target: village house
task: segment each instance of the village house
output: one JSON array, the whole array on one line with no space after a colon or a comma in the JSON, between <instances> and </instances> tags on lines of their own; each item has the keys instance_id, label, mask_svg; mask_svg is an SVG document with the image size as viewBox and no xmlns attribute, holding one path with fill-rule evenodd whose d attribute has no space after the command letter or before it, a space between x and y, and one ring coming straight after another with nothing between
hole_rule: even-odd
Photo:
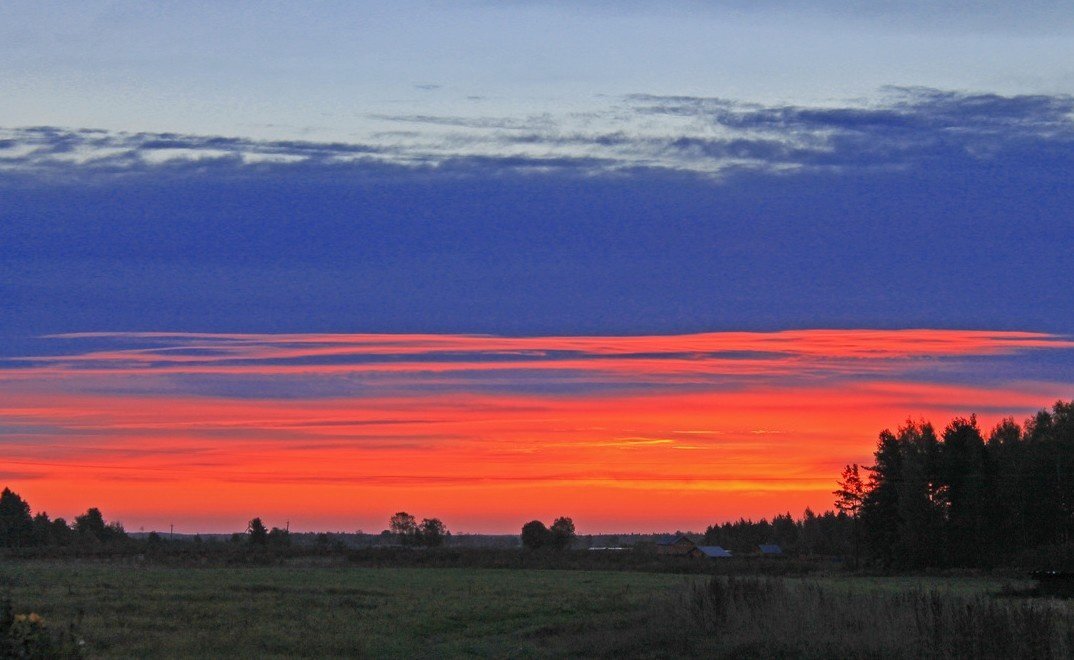
<instances>
[{"instance_id":1,"label":"village house","mask_svg":"<svg viewBox=\"0 0 1074 660\"><path fill-rule=\"evenodd\" d=\"M656 545L658 554L666 556L695 557L701 557L703 554L694 541L685 536L672 536L668 535L658 540Z\"/></svg>"},{"instance_id":2,"label":"village house","mask_svg":"<svg viewBox=\"0 0 1074 660\"><path fill-rule=\"evenodd\" d=\"M699 546L692 540L685 536L666 536L657 542L657 553L666 556L675 556L695 558L727 558L732 556L730 552L719 546Z\"/></svg>"},{"instance_id":3,"label":"village house","mask_svg":"<svg viewBox=\"0 0 1074 660\"><path fill-rule=\"evenodd\" d=\"M702 552L705 557L715 559L732 557L732 553L729 551L719 546L699 546L698 549Z\"/></svg>"}]
</instances>

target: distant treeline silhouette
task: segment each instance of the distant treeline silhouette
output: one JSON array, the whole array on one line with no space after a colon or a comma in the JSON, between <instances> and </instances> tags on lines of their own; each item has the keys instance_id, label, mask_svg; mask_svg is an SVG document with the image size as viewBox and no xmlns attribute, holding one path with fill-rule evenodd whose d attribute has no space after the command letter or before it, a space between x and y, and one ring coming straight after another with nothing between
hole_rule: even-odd
<instances>
[{"instance_id":1,"label":"distant treeline silhouette","mask_svg":"<svg viewBox=\"0 0 1074 660\"><path fill-rule=\"evenodd\" d=\"M122 525L117 522L106 523L98 508L91 508L76 518L70 526L63 518L50 519L44 511L32 516L29 504L7 487L0 494L0 548L81 545L107 543L127 539L127 535Z\"/></svg>"},{"instance_id":2,"label":"distant treeline silhouette","mask_svg":"<svg viewBox=\"0 0 1074 660\"><path fill-rule=\"evenodd\" d=\"M894 568L953 567L985 567L998 564L1027 563L1026 557L1046 557L1050 548L1053 556L1069 557L1074 529L1074 403L1058 401L1050 411L1042 410L1019 426L1012 417L1004 419L984 437L974 417L953 419L939 435L930 423L909 421L895 432L881 432L872 465L862 471L855 464L845 467L836 493L836 506L851 517L863 556L873 562Z\"/></svg>"},{"instance_id":3,"label":"distant treeline silhouette","mask_svg":"<svg viewBox=\"0 0 1074 660\"><path fill-rule=\"evenodd\" d=\"M720 546L739 556L756 554L761 544L778 544L783 554L793 556L849 556L853 550L854 520L844 512L827 511L819 515L807 508L801 518L797 520L789 513L777 515L770 522L764 518L757 521L746 519L709 526L705 531L701 545Z\"/></svg>"},{"instance_id":4,"label":"distant treeline silhouette","mask_svg":"<svg viewBox=\"0 0 1074 660\"><path fill-rule=\"evenodd\" d=\"M835 555L894 569L1071 563L1074 553L1074 403L1058 402L1020 424L1006 417L984 437L974 417L953 419L939 435L930 422L909 420L895 432L881 431L872 466L846 465L839 480L835 504L837 511L817 515L808 509L797 521L789 513L758 521L743 519L707 527L703 541L742 554L754 553L760 544L777 543L787 555Z\"/></svg>"}]
</instances>

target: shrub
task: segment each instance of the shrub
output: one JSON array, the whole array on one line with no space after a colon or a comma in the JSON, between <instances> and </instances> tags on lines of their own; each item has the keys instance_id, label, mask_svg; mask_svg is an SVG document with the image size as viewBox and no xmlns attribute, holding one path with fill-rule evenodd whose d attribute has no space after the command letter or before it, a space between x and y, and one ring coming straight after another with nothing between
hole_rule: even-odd
<instances>
[{"instance_id":1,"label":"shrub","mask_svg":"<svg viewBox=\"0 0 1074 660\"><path fill-rule=\"evenodd\" d=\"M53 631L47 625L44 619L36 613L22 614L15 614L9 597L4 597L0 602L0 658L82 658L81 648L85 643L76 636L74 624L67 631Z\"/></svg>"}]
</instances>

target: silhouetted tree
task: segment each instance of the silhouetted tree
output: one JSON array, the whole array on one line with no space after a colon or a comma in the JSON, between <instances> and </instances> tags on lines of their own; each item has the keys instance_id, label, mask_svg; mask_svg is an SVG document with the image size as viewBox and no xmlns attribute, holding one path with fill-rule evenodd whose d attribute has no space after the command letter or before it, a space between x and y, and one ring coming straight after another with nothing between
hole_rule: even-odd
<instances>
[{"instance_id":1,"label":"silhouetted tree","mask_svg":"<svg viewBox=\"0 0 1074 660\"><path fill-rule=\"evenodd\" d=\"M943 518L946 507L946 490L937 478L940 450L939 443L932 426L926 422L916 423L909 421L894 434L887 430L881 432L869 482L861 508L866 544L871 553L886 565L923 566L932 563L939 554Z\"/></svg>"},{"instance_id":2,"label":"silhouetted tree","mask_svg":"<svg viewBox=\"0 0 1074 660\"><path fill-rule=\"evenodd\" d=\"M772 531L771 542L780 546L783 551L787 553L798 548L799 534L799 526L788 511L787 513L775 516L772 521L771 526Z\"/></svg>"},{"instance_id":3,"label":"silhouetted tree","mask_svg":"<svg viewBox=\"0 0 1074 660\"><path fill-rule=\"evenodd\" d=\"M52 520L51 527L51 542L60 545L67 545L72 539L73 531L64 518L60 517Z\"/></svg>"},{"instance_id":4,"label":"silhouetted tree","mask_svg":"<svg viewBox=\"0 0 1074 660\"><path fill-rule=\"evenodd\" d=\"M985 442L974 417L953 419L938 439L929 423L909 423L896 434L881 432L859 513L869 555L883 564L901 566L984 566L999 561L1012 561L1022 552L1043 546L1069 543L1074 535L1074 403L1058 402L1049 410L1041 410L1021 427L1008 417L995 426ZM840 508L847 479L846 470L836 494Z\"/></svg>"},{"instance_id":5,"label":"silhouetted tree","mask_svg":"<svg viewBox=\"0 0 1074 660\"><path fill-rule=\"evenodd\" d=\"M852 522L853 550L854 564L856 568L860 561L861 531L860 533L859 515L864 502L866 490L860 475L859 465L855 463L851 465L846 465L840 478L837 490L832 493L837 497L834 504L837 510L850 517Z\"/></svg>"},{"instance_id":6,"label":"silhouetted tree","mask_svg":"<svg viewBox=\"0 0 1074 660\"><path fill-rule=\"evenodd\" d=\"M427 519L422 520L418 528L418 536L422 545L431 546L439 546L443 544L445 537L449 535L446 525L442 521L437 518Z\"/></svg>"},{"instance_id":7,"label":"silhouetted tree","mask_svg":"<svg viewBox=\"0 0 1074 660\"><path fill-rule=\"evenodd\" d=\"M940 478L946 498L946 537L949 563L962 566L977 565L991 558L993 544L991 524L997 522L990 519L994 513L995 505L993 498L996 486L984 440L978 428L975 416L954 419L943 432L943 446Z\"/></svg>"},{"instance_id":8,"label":"silhouetted tree","mask_svg":"<svg viewBox=\"0 0 1074 660\"><path fill-rule=\"evenodd\" d=\"M83 514L75 518L74 525L75 532L81 535L91 536L101 541L106 525L100 510L96 508L90 508Z\"/></svg>"},{"instance_id":9,"label":"silhouetted tree","mask_svg":"<svg viewBox=\"0 0 1074 660\"><path fill-rule=\"evenodd\" d=\"M757 551L757 547L761 544L781 542L777 538L773 525L764 518L756 522L750 519L741 518L737 521L707 527L703 540L704 545L718 545L735 553L752 553Z\"/></svg>"},{"instance_id":10,"label":"silhouetted tree","mask_svg":"<svg viewBox=\"0 0 1074 660\"><path fill-rule=\"evenodd\" d=\"M46 512L39 512L33 516L32 525L32 543L36 546L41 546L54 545L52 537L53 531L52 522Z\"/></svg>"},{"instance_id":11,"label":"silhouetted tree","mask_svg":"<svg viewBox=\"0 0 1074 660\"><path fill-rule=\"evenodd\" d=\"M0 547L18 547L33 544L33 521L28 503L7 487L0 494Z\"/></svg>"},{"instance_id":12,"label":"silhouetted tree","mask_svg":"<svg viewBox=\"0 0 1074 660\"><path fill-rule=\"evenodd\" d=\"M266 545L268 538L268 531L262 521L259 517L256 517L249 522L246 534L249 543L255 545Z\"/></svg>"},{"instance_id":13,"label":"silhouetted tree","mask_svg":"<svg viewBox=\"0 0 1074 660\"><path fill-rule=\"evenodd\" d=\"M786 555L809 555L813 554L845 556L851 551L851 518L844 513L828 511L819 517L808 507L797 521L789 512L775 516L770 524L764 517L758 521L741 518L737 521L707 526L701 545L716 545L740 554L755 554L760 544L778 544Z\"/></svg>"},{"instance_id":14,"label":"silhouetted tree","mask_svg":"<svg viewBox=\"0 0 1074 660\"><path fill-rule=\"evenodd\" d=\"M838 484L838 489L832 493L836 495L835 508L853 517L858 516L865 496L865 485L861 478L859 464L845 465Z\"/></svg>"},{"instance_id":15,"label":"silhouetted tree","mask_svg":"<svg viewBox=\"0 0 1074 660\"><path fill-rule=\"evenodd\" d=\"M274 527L268 532L266 539L266 544L277 547L285 547L290 546L291 542L290 534L288 530Z\"/></svg>"},{"instance_id":16,"label":"silhouetted tree","mask_svg":"<svg viewBox=\"0 0 1074 660\"><path fill-rule=\"evenodd\" d=\"M523 546L529 549L538 549L549 545L551 540L551 533L544 523L538 520L533 520L523 525L521 532L521 539Z\"/></svg>"},{"instance_id":17,"label":"silhouetted tree","mask_svg":"<svg viewBox=\"0 0 1074 660\"><path fill-rule=\"evenodd\" d=\"M90 508L83 514L75 518L74 525L74 530L81 539L107 543L127 538L127 536L122 524L118 522L106 523L99 509L95 508Z\"/></svg>"},{"instance_id":18,"label":"silhouetted tree","mask_svg":"<svg viewBox=\"0 0 1074 660\"><path fill-rule=\"evenodd\" d=\"M389 519L389 529L392 535L404 545L412 545L416 543L418 539L418 526L415 517L405 512L398 512Z\"/></svg>"},{"instance_id":19,"label":"silhouetted tree","mask_svg":"<svg viewBox=\"0 0 1074 660\"><path fill-rule=\"evenodd\" d=\"M1052 543L1070 543L1074 538L1074 401L1067 403L1057 401L1050 412L1043 410L1025 424L1025 429L1029 468L1036 476L1036 500L1031 504L1030 514L1035 538L1049 537Z\"/></svg>"},{"instance_id":20,"label":"silhouetted tree","mask_svg":"<svg viewBox=\"0 0 1074 660\"><path fill-rule=\"evenodd\" d=\"M550 536L550 546L559 550L569 548L574 539L576 534L574 524L572 519L568 517L561 517L554 520L553 525L549 528Z\"/></svg>"},{"instance_id":21,"label":"silhouetted tree","mask_svg":"<svg viewBox=\"0 0 1074 660\"><path fill-rule=\"evenodd\" d=\"M1022 440L1022 431L1021 426L1016 423L1013 417L1006 417L992 429L988 441L988 446L994 448L1017 445Z\"/></svg>"}]
</instances>

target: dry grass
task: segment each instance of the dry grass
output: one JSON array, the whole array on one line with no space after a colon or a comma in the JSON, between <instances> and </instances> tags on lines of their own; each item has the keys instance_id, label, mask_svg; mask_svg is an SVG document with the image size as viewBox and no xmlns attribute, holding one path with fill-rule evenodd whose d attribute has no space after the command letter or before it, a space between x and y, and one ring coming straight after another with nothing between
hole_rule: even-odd
<instances>
[{"instance_id":1,"label":"dry grass","mask_svg":"<svg viewBox=\"0 0 1074 660\"><path fill-rule=\"evenodd\" d=\"M1070 658L1074 652L1074 617L1069 603L1050 599L1005 598L989 595L917 589L891 593L849 591L814 581L764 578L717 578L685 587L670 604L654 610L647 627L650 648L662 643L666 649L725 657L852 658Z\"/></svg>"},{"instance_id":2,"label":"dry grass","mask_svg":"<svg viewBox=\"0 0 1074 660\"><path fill-rule=\"evenodd\" d=\"M378 568L292 566L191 568L70 561L0 563L0 592L10 591L17 612L36 612L57 627L79 619L87 657L666 657L916 658L921 657L1071 657L1074 601L997 597L1002 580L946 578L815 578L712 577L588 571Z\"/></svg>"}]
</instances>

